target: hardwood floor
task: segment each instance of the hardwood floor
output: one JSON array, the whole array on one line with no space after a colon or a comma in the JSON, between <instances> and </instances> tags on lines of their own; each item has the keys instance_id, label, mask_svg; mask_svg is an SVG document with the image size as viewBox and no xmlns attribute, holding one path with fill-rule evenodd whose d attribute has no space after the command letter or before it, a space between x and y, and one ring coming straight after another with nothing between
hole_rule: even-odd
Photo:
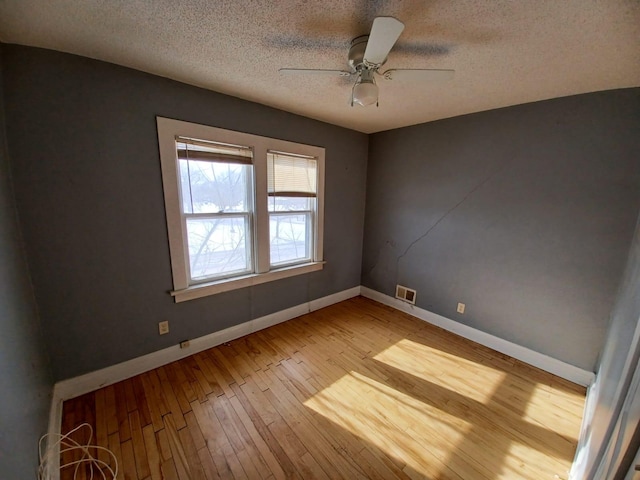
<instances>
[{"instance_id":1,"label":"hardwood floor","mask_svg":"<svg viewBox=\"0 0 640 480\"><path fill-rule=\"evenodd\" d=\"M324 479L413 478L446 479L541 479L566 478L574 455L585 399L585 389L375 302L358 297L200 353L64 403L63 433L85 421L94 426L97 444L110 448L118 458L121 479ZM64 469L62 479L73 478L73 469ZM66 453L63 463L74 456ZM84 470L77 478L88 477ZM109 460L101 451L100 459Z\"/></svg>"}]
</instances>

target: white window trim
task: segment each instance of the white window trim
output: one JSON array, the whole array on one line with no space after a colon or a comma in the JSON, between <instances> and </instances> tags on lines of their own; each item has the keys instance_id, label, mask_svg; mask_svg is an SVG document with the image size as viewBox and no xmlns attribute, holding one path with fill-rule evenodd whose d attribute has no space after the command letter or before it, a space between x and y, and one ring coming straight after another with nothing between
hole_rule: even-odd
<instances>
[{"instance_id":1,"label":"white window trim","mask_svg":"<svg viewBox=\"0 0 640 480\"><path fill-rule=\"evenodd\" d=\"M171 262L174 289L170 292L176 302L180 302L315 271L323 269L324 182L325 148L313 146L176 120L161 117L157 117L158 136ZM256 273L205 283L189 285L187 269L188 263L188 251L186 247L186 233L183 228L180 207L178 162L175 141L176 136L196 138L239 145L251 146L254 151L255 213L255 237ZM267 150L274 150L316 157L318 161L318 179L317 212L315 216L315 233L313 258L311 262L274 269L270 269L269 252L269 222L267 188Z\"/></svg>"}]
</instances>

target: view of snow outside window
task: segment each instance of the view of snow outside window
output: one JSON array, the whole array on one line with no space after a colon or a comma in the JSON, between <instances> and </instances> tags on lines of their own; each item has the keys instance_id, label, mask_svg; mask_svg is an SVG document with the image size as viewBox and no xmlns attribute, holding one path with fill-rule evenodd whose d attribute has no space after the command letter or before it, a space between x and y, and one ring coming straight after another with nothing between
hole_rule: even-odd
<instances>
[{"instance_id":1,"label":"view of snow outside window","mask_svg":"<svg viewBox=\"0 0 640 480\"><path fill-rule=\"evenodd\" d=\"M312 213L315 209L316 198L300 197L269 197L270 225L270 257L271 265L288 264L311 260L312 244Z\"/></svg>"},{"instance_id":2,"label":"view of snow outside window","mask_svg":"<svg viewBox=\"0 0 640 480\"><path fill-rule=\"evenodd\" d=\"M278 266L311 261L313 256L313 228L315 221L313 217L316 211L317 181L317 162L315 158L274 151L268 151L267 156L268 190L269 200L268 204L270 231L270 266Z\"/></svg>"},{"instance_id":3,"label":"view of snow outside window","mask_svg":"<svg viewBox=\"0 0 640 480\"><path fill-rule=\"evenodd\" d=\"M251 196L251 165L179 159L183 214L185 215L191 279L196 282L214 278L222 278L254 271L252 259ZM310 261L312 256L312 228L316 199L305 197L269 197L270 261L272 267Z\"/></svg>"},{"instance_id":4,"label":"view of snow outside window","mask_svg":"<svg viewBox=\"0 0 640 480\"><path fill-rule=\"evenodd\" d=\"M251 165L217 162L186 160L181 159L179 163L181 180L182 208L186 218L186 225L191 278L194 281L213 278L222 278L237 274L253 272L251 230L251 193L252 188Z\"/></svg>"}]
</instances>

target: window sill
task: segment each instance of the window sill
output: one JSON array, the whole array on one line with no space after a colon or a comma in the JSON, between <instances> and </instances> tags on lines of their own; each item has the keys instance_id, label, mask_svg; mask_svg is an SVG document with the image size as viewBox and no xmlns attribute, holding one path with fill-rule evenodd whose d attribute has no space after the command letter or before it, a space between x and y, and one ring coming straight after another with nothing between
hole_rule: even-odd
<instances>
[{"instance_id":1,"label":"window sill","mask_svg":"<svg viewBox=\"0 0 640 480\"><path fill-rule=\"evenodd\" d=\"M322 270L325 262L314 262L304 264L285 267L265 273L249 275L207 283L194 285L181 290L175 290L170 292L176 303L178 303L224 292L286 278L315 271Z\"/></svg>"}]
</instances>

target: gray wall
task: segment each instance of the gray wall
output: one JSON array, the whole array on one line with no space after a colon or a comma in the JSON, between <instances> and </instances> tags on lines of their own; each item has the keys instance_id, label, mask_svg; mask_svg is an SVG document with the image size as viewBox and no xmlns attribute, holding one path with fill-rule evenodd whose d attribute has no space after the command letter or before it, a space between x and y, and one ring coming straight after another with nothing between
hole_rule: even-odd
<instances>
[{"instance_id":1,"label":"gray wall","mask_svg":"<svg viewBox=\"0 0 640 480\"><path fill-rule=\"evenodd\" d=\"M37 448L39 437L46 432L48 415L53 384L26 262L24 248L16 215L16 209L13 196L6 143L4 108L3 96L0 95L0 477L7 480L35 478L37 467ZM2 84L2 57L0 51L0 92Z\"/></svg>"},{"instance_id":2,"label":"gray wall","mask_svg":"<svg viewBox=\"0 0 640 480\"><path fill-rule=\"evenodd\" d=\"M273 312L359 285L360 278L368 141L366 135L122 67L63 53L5 44L5 88L8 144L13 167L16 199L22 224L38 305L51 356L56 381L102 368ZM326 147L325 258L328 264L320 272L177 304L169 296L172 284L155 120L156 115ZM157 334L157 322L169 319L171 332L162 337Z\"/></svg>"},{"instance_id":3,"label":"gray wall","mask_svg":"<svg viewBox=\"0 0 640 480\"><path fill-rule=\"evenodd\" d=\"M475 114L376 134L370 138L362 281L365 286L393 296L396 282L417 289L417 306L588 370L594 369L603 341L610 312L626 259L640 205L640 89L627 89L569 97ZM458 301L467 304L464 316L455 312Z\"/></svg>"}]
</instances>

